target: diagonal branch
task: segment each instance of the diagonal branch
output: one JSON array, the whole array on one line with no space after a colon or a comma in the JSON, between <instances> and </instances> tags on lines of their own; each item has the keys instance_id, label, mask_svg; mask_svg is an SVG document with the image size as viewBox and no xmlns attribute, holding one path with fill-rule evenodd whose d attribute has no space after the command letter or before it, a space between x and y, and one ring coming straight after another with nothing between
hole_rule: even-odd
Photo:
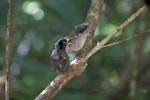
<instances>
[{"instance_id":1,"label":"diagonal branch","mask_svg":"<svg viewBox=\"0 0 150 100\"><path fill-rule=\"evenodd\" d=\"M150 29L149 29L143 33L139 33L131 37L126 38L120 41L115 42L108 44L104 45L102 48L110 47L111 46L122 43L126 41L130 40L134 38L136 38L142 35L148 34L150 31Z\"/></svg>"},{"instance_id":2,"label":"diagonal branch","mask_svg":"<svg viewBox=\"0 0 150 100\"><path fill-rule=\"evenodd\" d=\"M88 59L95 53L99 50L103 48L103 44L104 45L116 34L121 30L123 29L129 24L137 17L141 14L148 8L147 5L145 5L136 12L132 15L125 21L116 29L109 35L105 38L92 49L86 56L85 58L84 56L84 59Z\"/></svg>"},{"instance_id":3,"label":"diagonal branch","mask_svg":"<svg viewBox=\"0 0 150 100\"><path fill-rule=\"evenodd\" d=\"M78 62L76 59L76 62L75 62L68 67L70 67L68 73L58 75L42 92L34 99L37 100L50 100L54 95L55 97L56 93L60 91L62 87L66 85L69 81L75 77L79 76L85 69L87 64L86 63L87 61L82 62ZM92 46L92 41L94 33L95 30L97 25L98 19L100 15L101 9L103 4L103 0L91 0L91 4L87 15L86 22L88 22L90 26L89 27L90 30L88 32L90 33L88 37L88 41L87 39L86 42L82 50L79 51L77 55L78 58L82 57L88 53L86 52L89 52L91 44Z\"/></svg>"},{"instance_id":4,"label":"diagonal branch","mask_svg":"<svg viewBox=\"0 0 150 100\"><path fill-rule=\"evenodd\" d=\"M75 61L70 64L70 68L68 73L58 75L39 95L34 99L37 100L49 100L54 96L55 96L57 92L61 90L62 87L66 85L69 81L75 77L79 76L85 69L87 64L86 64L88 59L95 53L99 50L102 49L105 44L116 34L121 30L124 28L147 9L147 6L144 6L141 8L135 13L130 17L114 31L99 43L88 53L87 53L90 49L91 43L92 45L92 40L95 29L97 24L99 13L101 10L103 2L103 0L92 0L90 8L86 19L90 26L90 30L88 31L90 34L88 38L89 38L85 45L81 51L79 51L79 54L83 53L83 55L77 58L82 58L78 60L73 60Z\"/></svg>"}]
</instances>

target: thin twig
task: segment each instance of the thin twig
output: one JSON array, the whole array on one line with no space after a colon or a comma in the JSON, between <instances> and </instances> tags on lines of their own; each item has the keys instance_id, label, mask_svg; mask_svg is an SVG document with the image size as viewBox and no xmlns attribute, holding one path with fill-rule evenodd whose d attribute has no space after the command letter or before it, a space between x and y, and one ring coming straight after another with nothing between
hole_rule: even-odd
<instances>
[{"instance_id":1,"label":"thin twig","mask_svg":"<svg viewBox=\"0 0 150 100\"><path fill-rule=\"evenodd\" d=\"M9 100L9 61L10 53L9 55L10 48L9 48L10 34L10 23L11 9L11 0L9 0L7 1L8 5L7 19L6 32L6 41L5 56L5 100Z\"/></svg>"},{"instance_id":2,"label":"thin twig","mask_svg":"<svg viewBox=\"0 0 150 100\"><path fill-rule=\"evenodd\" d=\"M147 30L147 31L141 34L141 33L135 35L131 37L126 38L120 41L115 42L108 44L107 44L103 46L102 47L102 48L109 47L114 45L119 44L132 39L142 35L146 34L150 32L150 29Z\"/></svg>"}]
</instances>

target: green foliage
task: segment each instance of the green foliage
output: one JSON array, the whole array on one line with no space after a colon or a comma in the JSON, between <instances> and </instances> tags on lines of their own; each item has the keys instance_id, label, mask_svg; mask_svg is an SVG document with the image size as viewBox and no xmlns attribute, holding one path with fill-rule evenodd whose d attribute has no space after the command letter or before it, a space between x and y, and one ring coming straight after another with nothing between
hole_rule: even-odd
<instances>
[{"instance_id":1,"label":"green foliage","mask_svg":"<svg viewBox=\"0 0 150 100\"><path fill-rule=\"evenodd\" d=\"M56 73L52 71L49 67L49 57L52 50L54 42L60 38L66 36L72 30L74 26L81 23L85 21L86 15L90 4L90 0L12 0L11 33L11 48L10 71L11 93L11 100L32 100L56 77ZM127 63L131 57L135 48L135 43L134 39L127 42L100 50L90 58L87 69L85 71L81 76L77 78L72 81L67 85L55 96L53 100L104 100L108 92L112 87L116 85L122 71ZM101 14L95 34L93 45L96 45L97 41L100 41L116 28L135 11L141 6L141 2L135 3L135 0L130 1L128 0L105 0L105 4L104 9ZM5 39L4 41L6 24L7 5L6 0L1 0L0 3L0 43L0 65L1 71L4 64L5 46ZM127 28L116 35L109 43L117 41L129 36L133 35L135 31L135 24L133 23L127 27ZM149 100L149 91L145 89L142 90L138 89L136 95L136 100ZM147 40L147 44L145 45L144 50L146 53L150 51L149 46L149 40ZM145 27L149 26L149 21L144 23ZM129 96L125 93L122 98L126 98ZM135 9L131 6L135 5ZM126 6L122 5L125 4ZM146 19L149 20L149 18Z\"/></svg>"}]
</instances>

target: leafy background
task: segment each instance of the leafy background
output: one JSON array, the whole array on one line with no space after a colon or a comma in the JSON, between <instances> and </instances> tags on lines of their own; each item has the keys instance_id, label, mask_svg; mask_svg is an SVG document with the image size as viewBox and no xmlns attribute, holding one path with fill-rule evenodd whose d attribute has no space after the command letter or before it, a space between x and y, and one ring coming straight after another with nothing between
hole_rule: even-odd
<instances>
[{"instance_id":1,"label":"leafy background","mask_svg":"<svg viewBox=\"0 0 150 100\"><path fill-rule=\"evenodd\" d=\"M11 92L10 96L11 100L32 100L54 79L57 74L49 68L49 56L52 50L54 42L60 38L66 36L74 28L73 26L77 25L85 21L86 16L91 0L12 0L11 21L11 37L10 74ZM99 51L90 58L87 69L83 73L82 75L76 78L64 87L52 100L103 100L108 96L107 94L111 88L115 87L121 75L128 63L132 57L135 49L136 39L133 39L128 41L121 44L105 48ZM143 5L143 1L131 0L105 0L104 4L98 25L96 29L95 34L93 41L93 46L96 45L97 41L100 41L116 28L134 12ZM110 42L121 40L127 37L132 36L137 32L137 28L138 24L143 31L149 28L150 17L149 10L143 14L142 18L138 18L125 29L118 33ZM3 72L5 49L5 38L6 24L7 4L6 0L1 0L0 3L0 69L0 78L3 78L4 72ZM147 68L147 71L140 76L145 79L141 80L144 84L142 86L136 89L135 100L150 100L150 74L147 74L150 72L150 68ZM150 55L150 39L147 37L144 44L141 57L142 57L138 63L137 72L144 66L150 66L150 63L148 63ZM4 82L0 79L0 98L4 98ZM124 90L125 93L121 94L121 100L127 100L129 93L127 90ZM137 24L141 19L142 19L141 23Z\"/></svg>"}]
</instances>

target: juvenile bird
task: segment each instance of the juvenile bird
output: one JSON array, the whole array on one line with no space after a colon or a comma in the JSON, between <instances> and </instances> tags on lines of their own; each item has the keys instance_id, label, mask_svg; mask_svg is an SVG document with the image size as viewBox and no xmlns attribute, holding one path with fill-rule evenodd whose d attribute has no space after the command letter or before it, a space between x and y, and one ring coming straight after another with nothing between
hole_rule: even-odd
<instances>
[{"instance_id":1,"label":"juvenile bird","mask_svg":"<svg viewBox=\"0 0 150 100\"><path fill-rule=\"evenodd\" d=\"M67 47L66 48L67 52L76 52L80 50L84 45L88 34L84 31L88 28L88 23L85 22L85 23L80 24L74 27L76 28L67 36L63 38L67 39L68 43Z\"/></svg>"},{"instance_id":2,"label":"juvenile bird","mask_svg":"<svg viewBox=\"0 0 150 100\"><path fill-rule=\"evenodd\" d=\"M69 67L69 59L68 55L66 51L67 40L62 38L60 39L55 43L54 48L52 52L50 57L51 69L55 70L56 72L60 74L61 73L67 72Z\"/></svg>"}]
</instances>

